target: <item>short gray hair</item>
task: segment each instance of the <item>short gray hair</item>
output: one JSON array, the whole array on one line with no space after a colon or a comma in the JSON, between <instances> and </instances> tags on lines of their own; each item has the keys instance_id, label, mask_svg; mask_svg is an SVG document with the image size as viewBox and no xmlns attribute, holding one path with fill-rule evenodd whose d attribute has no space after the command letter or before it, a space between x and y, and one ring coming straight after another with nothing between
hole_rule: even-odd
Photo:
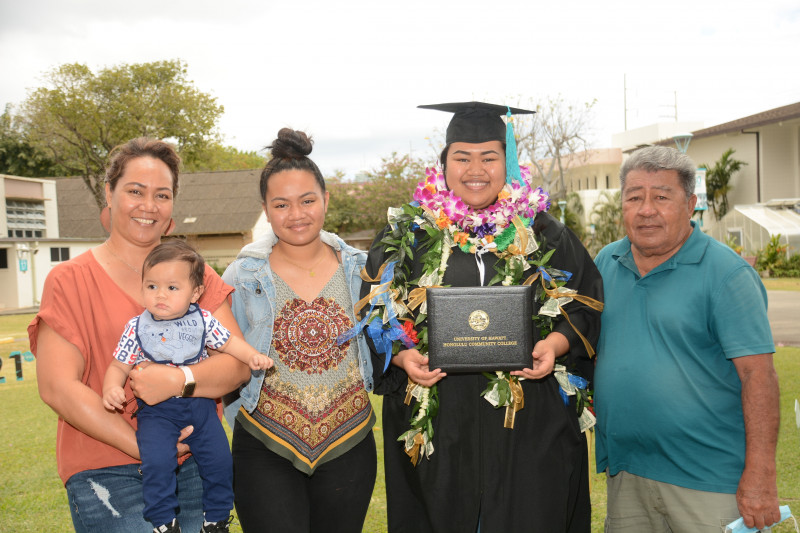
<instances>
[{"instance_id":1,"label":"short gray hair","mask_svg":"<svg viewBox=\"0 0 800 533\"><path fill-rule=\"evenodd\" d=\"M696 181L696 165L688 156L673 148L662 146L650 146L635 151L623 164L620 171L620 180L621 188L624 193L626 177L630 171L643 170L647 172L656 172L660 170L675 170L688 199L694 193Z\"/></svg>"}]
</instances>

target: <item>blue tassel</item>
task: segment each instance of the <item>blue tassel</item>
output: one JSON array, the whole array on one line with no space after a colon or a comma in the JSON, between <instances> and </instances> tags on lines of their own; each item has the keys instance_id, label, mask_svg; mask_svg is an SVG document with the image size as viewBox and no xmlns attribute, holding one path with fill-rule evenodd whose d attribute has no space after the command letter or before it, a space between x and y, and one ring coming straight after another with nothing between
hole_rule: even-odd
<instances>
[{"instance_id":1,"label":"blue tassel","mask_svg":"<svg viewBox=\"0 0 800 533\"><path fill-rule=\"evenodd\" d=\"M522 181L517 154L517 149L512 121L511 119L512 115L510 109L508 107L506 129L506 168L507 176L506 181L509 185L513 182L511 178L515 179L520 186L524 186L523 179Z\"/></svg>"}]
</instances>

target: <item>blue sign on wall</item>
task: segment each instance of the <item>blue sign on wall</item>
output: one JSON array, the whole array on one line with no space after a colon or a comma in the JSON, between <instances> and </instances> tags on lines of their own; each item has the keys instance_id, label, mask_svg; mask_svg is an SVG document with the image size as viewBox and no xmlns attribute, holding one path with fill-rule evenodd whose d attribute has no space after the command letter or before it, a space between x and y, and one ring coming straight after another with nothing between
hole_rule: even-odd
<instances>
[{"instance_id":1,"label":"blue sign on wall","mask_svg":"<svg viewBox=\"0 0 800 533\"><path fill-rule=\"evenodd\" d=\"M695 179L696 177L695 194L697 197L697 202L695 207L695 211L707 210L708 208L706 181L707 170L701 167L696 169Z\"/></svg>"},{"instance_id":2,"label":"blue sign on wall","mask_svg":"<svg viewBox=\"0 0 800 533\"><path fill-rule=\"evenodd\" d=\"M26 272L28 269L28 260L26 259L19 259L19 267L21 272Z\"/></svg>"}]
</instances>

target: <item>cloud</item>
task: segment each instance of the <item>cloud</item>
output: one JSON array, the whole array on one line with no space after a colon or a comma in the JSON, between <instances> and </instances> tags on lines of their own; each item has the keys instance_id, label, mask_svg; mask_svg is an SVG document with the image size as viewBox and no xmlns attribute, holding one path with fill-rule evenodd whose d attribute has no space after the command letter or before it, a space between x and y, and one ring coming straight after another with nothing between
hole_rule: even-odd
<instances>
[{"instance_id":1,"label":"cloud","mask_svg":"<svg viewBox=\"0 0 800 533\"><path fill-rule=\"evenodd\" d=\"M629 0L588 1L548 4L503 0L491 2L409 0L400 4L370 1L277 3L145 0L132 4L94 0L2 2L0 12L0 104L22 102L28 88L39 86L41 73L64 63L81 62L94 69L117 64L180 58L188 62L190 77L201 90L213 94L226 109L220 126L228 142L243 150L259 149L270 142L281 126L306 129L318 137L319 165L345 169L351 175L374 166L392 151L427 150L424 138L447 124L447 115L416 110L417 104L478 99L501 102L520 97L537 101L559 94L575 102L595 100L596 146L608 145L611 134L624 129L627 103L628 128L676 114L680 120L699 120L711 125L796 101L800 86L800 9L793 0L767 0L756 3L733 0L722 9L714 3L680 0L647 9Z\"/></svg>"}]
</instances>

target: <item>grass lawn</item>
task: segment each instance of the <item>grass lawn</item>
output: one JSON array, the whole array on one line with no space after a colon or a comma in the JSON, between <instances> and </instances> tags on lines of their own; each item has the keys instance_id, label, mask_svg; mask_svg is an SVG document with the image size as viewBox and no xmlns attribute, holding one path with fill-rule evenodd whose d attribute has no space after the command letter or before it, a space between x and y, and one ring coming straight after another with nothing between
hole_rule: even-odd
<instances>
[{"instance_id":1,"label":"grass lawn","mask_svg":"<svg viewBox=\"0 0 800 533\"><path fill-rule=\"evenodd\" d=\"M796 291L800 291L800 278L767 278L762 280L767 290Z\"/></svg>"},{"instance_id":2,"label":"grass lawn","mask_svg":"<svg viewBox=\"0 0 800 533\"><path fill-rule=\"evenodd\" d=\"M23 380L16 381L13 361L7 358L12 351L24 352L29 349L25 329L33 315L0 316L0 339L11 337L13 341L0 344L0 355L3 363L0 374L6 381L0 384L0 419L4 427L0 439L0 472L3 476L0 491L0 530L20 532L59 532L72 530L65 492L56 472L55 453L56 416L37 396L35 362L23 362ZM800 432L795 425L794 400L800 397L800 348L780 347L775 357L781 388L781 425L778 448L778 487L780 503L790 505L794 512L800 514ZM364 529L368 533L386 532L386 511L382 461L383 438L379 426L375 431L379 461L378 478ZM605 513L605 480L603 475L593 475L591 480L593 517L592 533L602 532ZM785 523L772 530L777 533L785 533L795 530ZM380 411L379 398L373 398L373 405ZM235 521L231 531L241 532ZM776 290L800 290L800 279L796 289Z\"/></svg>"}]
</instances>

